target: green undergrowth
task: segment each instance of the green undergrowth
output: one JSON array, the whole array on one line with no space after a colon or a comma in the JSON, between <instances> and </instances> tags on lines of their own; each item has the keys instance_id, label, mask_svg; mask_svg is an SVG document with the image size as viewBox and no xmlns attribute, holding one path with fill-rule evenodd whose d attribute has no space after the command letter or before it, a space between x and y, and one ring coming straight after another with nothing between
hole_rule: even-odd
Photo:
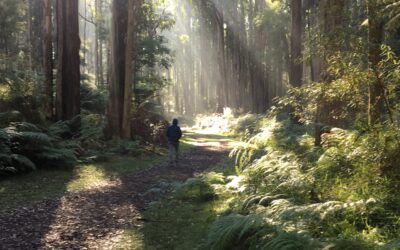
<instances>
[{"instance_id":1,"label":"green undergrowth","mask_svg":"<svg viewBox=\"0 0 400 250\"><path fill-rule=\"evenodd\" d=\"M17 175L6 179L0 180L0 212L23 206L28 206L34 203L49 199L55 199L59 198L67 192L76 191L92 188L100 187L108 184L110 180L118 179L121 176L143 170L159 163L163 163L167 157L167 153L165 149L158 149L157 152L149 151L136 156L119 156L114 153L100 159L91 159L85 160L91 163L83 163L71 168L54 169L50 168L40 168L36 171L30 172L23 175ZM187 139L181 143L181 149L182 153L191 150L194 146L186 142L191 139ZM129 148L126 142L122 144L119 148Z\"/></svg>"},{"instance_id":2,"label":"green undergrowth","mask_svg":"<svg viewBox=\"0 0 400 250\"><path fill-rule=\"evenodd\" d=\"M233 132L242 135L243 141L230 153L235 162L236 175L227 177L227 182L221 190L227 190L234 195L228 209L211 225L205 243L205 249L266 249L270 250L295 249L400 249L400 217L398 192L399 182L399 171L393 166L398 166L398 158L394 156L398 148L396 130L378 128L366 133L332 128L331 133L323 135L323 147L314 147L312 130L310 126L292 124L285 115L261 117L255 119L251 115L243 117L240 124L251 124L244 129L233 128Z\"/></svg>"},{"instance_id":3,"label":"green undergrowth","mask_svg":"<svg viewBox=\"0 0 400 250\"><path fill-rule=\"evenodd\" d=\"M27 175L17 176L0 181L0 211L22 206L28 206L33 203L48 199L55 199L60 197L67 192L72 191L84 190L89 188L100 187L107 184L111 180L128 173L133 173L148 168L157 163L165 159L165 155L160 156L148 155L149 156L131 157L118 157L110 159L106 162L77 165L74 169L54 170L40 170L26 174Z\"/></svg>"},{"instance_id":4,"label":"green undergrowth","mask_svg":"<svg viewBox=\"0 0 400 250\"><path fill-rule=\"evenodd\" d=\"M118 249L179 249L183 250L190 249L206 249L206 240L209 229L218 216L228 209L229 202L232 198L232 194L226 190L225 185L227 180L226 176L233 173L232 162L230 159L225 159L218 163L208 171L197 175L179 184L175 184L171 192L166 196L157 202L152 203L148 209L143 213L143 224L139 227L126 230L124 237L121 241Z\"/></svg>"}]
</instances>

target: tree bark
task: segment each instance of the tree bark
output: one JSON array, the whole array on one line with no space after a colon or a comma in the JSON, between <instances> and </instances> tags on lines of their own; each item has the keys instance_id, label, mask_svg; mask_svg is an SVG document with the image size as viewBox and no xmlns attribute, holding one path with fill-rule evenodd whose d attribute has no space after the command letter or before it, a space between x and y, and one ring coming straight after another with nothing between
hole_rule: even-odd
<instances>
[{"instance_id":1,"label":"tree bark","mask_svg":"<svg viewBox=\"0 0 400 250\"><path fill-rule=\"evenodd\" d=\"M79 29L78 0L57 0L57 44L58 48L57 83L57 87L56 100L57 104L56 109L58 120L68 120L80 114L80 63L79 52L80 48Z\"/></svg>"},{"instance_id":2,"label":"tree bark","mask_svg":"<svg viewBox=\"0 0 400 250\"><path fill-rule=\"evenodd\" d=\"M378 65L381 59L381 52L380 47L382 43L383 33L382 34L383 27L383 23L377 12L378 5L376 0L368 0L368 13L369 29L368 33L369 47L369 61L370 79L371 79L369 87L368 116L369 125L373 125L378 122L381 116L381 108L383 107L384 93L384 89L383 82L379 75L378 69Z\"/></svg>"},{"instance_id":3,"label":"tree bark","mask_svg":"<svg viewBox=\"0 0 400 250\"><path fill-rule=\"evenodd\" d=\"M218 105L217 112L223 113L223 107L227 107L229 101L228 96L227 84L227 80L226 76L227 74L225 58L225 47L224 24L224 17L223 13L219 12L215 6L215 19L217 28L216 32L217 40L218 46L217 44L218 52L218 67L220 76L218 98Z\"/></svg>"},{"instance_id":4,"label":"tree bark","mask_svg":"<svg viewBox=\"0 0 400 250\"><path fill-rule=\"evenodd\" d=\"M134 35L135 31L136 9L140 2L133 0L128 0L128 14L127 37L126 42L127 40L125 55L125 74L124 89L123 112L122 119L121 138L126 139L131 139L131 128L130 124L131 118L132 96L132 88L134 81L134 65L135 65L133 57L135 39Z\"/></svg>"},{"instance_id":5,"label":"tree bark","mask_svg":"<svg viewBox=\"0 0 400 250\"><path fill-rule=\"evenodd\" d=\"M46 97L45 110L46 118L52 120L54 113L53 108L54 110L53 97L53 57L52 34L52 19L51 0L43 0L43 40L42 44L43 50L43 64L45 79L45 89Z\"/></svg>"},{"instance_id":6,"label":"tree bark","mask_svg":"<svg viewBox=\"0 0 400 250\"><path fill-rule=\"evenodd\" d=\"M95 0L94 4L95 12L95 37L95 77L95 85L98 87L100 87L100 76L99 69L100 71L99 62L100 53L99 44L99 34L100 30L99 26L100 26L99 20L100 12L101 11L99 7L100 6L100 2L99 0Z\"/></svg>"},{"instance_id":7,"label":"tree bark","mask_svg":"<svg viewBox=\"0 0 400 250\"><path fill-rule=\"evenodd\" d=\"M33 59L33 55L32 36L32 18L33 14L32 13L33 11L32 0L27 0L27 5L28 3L27 10L27 21L26 40L27 52L28 56L28 60L29 70L32 70L33 68L33 62L32 64Z\"/></svg>"},{"instance_id":8,"label":"tree bark","mask_svg":"<svg viewBox=\"0 0 400 250\"><path fill-rule=\"evenodd\" d=\"M291 0L291 14L292 18L291 35L291 55L290 60L291 58L290 65L290 82L293 87L300 87L302 84L302 61L301 63L302 55L302 26L303 28L302 21L302 0Z\"/></svg>"},{"instance_id":9,"label":"tree bark","mask_svg":"<svg viewBox=\"0 0 400 250\"><path fill-rule=\"evenodd\" d=\"M112 24L111 53L110 68L111 66L109 89L110 93L109 102L107 113L108 121L108 136L115 138L120 138L122 126L122 118L124 94L125 61L125 42L127 30L127 6L125 5L126 1L122 0L113 0L112 5L112 11L113 19Z\"/></svg>"},{"instance_id":10,"label":"tree bark","mask_svg":"<svg viewBox=\"0 0 400 250\"><path fill-rule=\"evenodd\" d=\"M321 28L321 32L327 39L324 45L324 49L326 53L325 58L318 61L318 69L321 73L315 75L327 84L334 80L332 76L327 71L327 57L341 50L341 39L343 39L340 30L343 24L345 0L321 0L319 3L319 20ZM324 99L324 90L322 90L321 96L317 98L317 109L316 113L314 142L315 146L320 146L321 142L321 137L324 127L331 124L332 120L331 114L333 110L339 108L333 106Z\"/></svg>"}]
</instances>

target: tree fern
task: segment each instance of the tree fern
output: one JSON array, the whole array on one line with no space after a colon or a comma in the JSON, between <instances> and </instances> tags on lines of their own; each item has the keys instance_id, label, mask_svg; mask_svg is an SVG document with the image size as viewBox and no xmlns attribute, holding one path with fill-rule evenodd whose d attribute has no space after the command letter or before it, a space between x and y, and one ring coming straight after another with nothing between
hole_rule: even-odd
<instances>
[{"instance_id":1,"label":"tree fern","mask_svg":"<svg viewBox=\"0 0 400 250\"><path fill-rule=\"evenodd\" d=\"M64 138L68 137L72 134L71 131L70 127L69 127L67 122L63 121L59 121L53 124L48 128L48 132L49 136L51 136L55 138Z\"/></svg>"},{"instance_id":2,"label":"tree fern","mask_svg":"<svg viewBox=\"0 0 400 250\"><path fill-rule=\"evenodd\" d=\"M23 142L24 143L29 143L34 144L39 146L50 145L52 140L47 134L39 132L32 132L29 131L25 132L20 132L12 138L15 140L19 140Z\"/></svg>"},{"instance_id":3,"label":"tree fern","mask_svg":"<svg viewBox=\"0 0 400 250\"><path fill-rule=\"evenodd\" d=\"M43 130L33 124L23 122L25 123L12 123L10 126L0 130L0 175L4 175L19 172L25 172L33 170L37 167L59 167L72 166L76 161L75 152L74 154L75 147L61 141L60 138L50 136Z\"/></svg>"},{"instance_id":4,"label":"tree fern","mask_svg":"<svg viewBox=\"0 0 400 250\"><path fill-rule=\"evenodd\" d=\"M73 150L66 148L55 148L45 147L44 150L40 152L33 155L32 158L39 162L43 165L49 167L55 166L68 167L73 165L76 161L77 160Z\"/></svg>"}]
</instances>

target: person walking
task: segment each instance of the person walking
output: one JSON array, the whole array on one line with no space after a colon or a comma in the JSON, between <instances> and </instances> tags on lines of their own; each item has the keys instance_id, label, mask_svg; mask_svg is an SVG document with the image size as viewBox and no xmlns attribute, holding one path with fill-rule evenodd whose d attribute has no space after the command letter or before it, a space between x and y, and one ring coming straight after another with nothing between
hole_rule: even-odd
<instances>
[{"instance_id":1,"label":"person walking","mask_svg":"<svg viewBox=\"0 0 400 250\"><path fill-rule=\"evenodd\" d=\"M169 162L170 166L177 166L178 162L179 152L179 141L182 136L182 132L179 126L178 125L178 121L177 119L173 119L172 123L173 124L168 127L167 132L168 141L169 153Z\"/></svg>"}]
</instances>

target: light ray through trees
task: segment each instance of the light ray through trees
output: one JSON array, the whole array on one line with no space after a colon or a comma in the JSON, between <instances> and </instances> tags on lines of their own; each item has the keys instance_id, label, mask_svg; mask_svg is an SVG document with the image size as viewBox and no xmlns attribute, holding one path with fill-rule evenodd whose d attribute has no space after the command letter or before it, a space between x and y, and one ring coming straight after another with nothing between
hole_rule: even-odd
<instances>
[{"instance_id":1,"label":"light ray through trees","mask_svg":"<svg viewBox=\"0 0 400 250\"><path fill-rule=\"evenodd\" d=\"M175 55L175 61L169 73L173 84L165 94L164 105L168 111L175 113L190 114L205 112L221 112L224 107L232 107L244 111L263 112L272 105L272 99L282 94L286 88L288 70L287 65L288 43L286 39L287 29L281 28L288 13L282 4L256 0L246 1L200 0L202 1L169 0L166 4L175 18L175 25L172 30L166 33L169 40L169 44Z\"/></svg>"}]
</instances>

